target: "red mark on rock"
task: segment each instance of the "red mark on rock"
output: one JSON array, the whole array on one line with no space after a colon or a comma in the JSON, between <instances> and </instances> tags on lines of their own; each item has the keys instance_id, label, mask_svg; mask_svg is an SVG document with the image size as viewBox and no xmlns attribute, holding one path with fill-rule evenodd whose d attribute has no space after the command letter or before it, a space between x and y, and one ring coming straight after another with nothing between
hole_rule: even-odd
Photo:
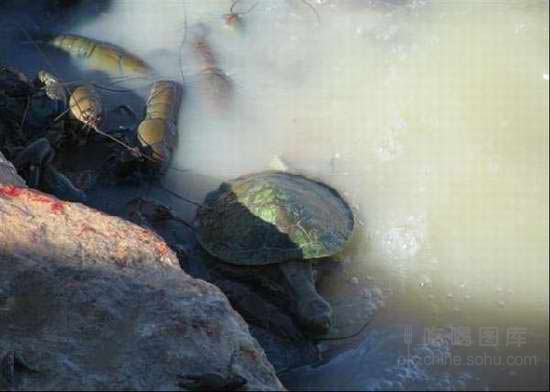
<instances>
[{"instance_id":1,"label":"red mark on rock","mask_svg":"<svg viewBox=\"0 0 550 392\"><path fill-rule=\"evenodd\" d=\"M14 197L19 197L23 192L24 188L19 187L12 185L9 185L5 186L0 186L0 196L13 198Z\"/></svg>"},{"instance_id":2,"label":"red mark on rock","mask_svg":"<svg viewBox=\"0 0 550 392\"><path fill-rule=\"evenodd\" d=\"M170 250L170 249L165 242L160 242L157 247L159 252L161 256L165 256Z\"/></svg>"},{"instance_id":3,"label":"red mark on rock","mask_svg":"<svg viewBox=\"0 0 550 392\"><path fill-rule=\"evenodd\" d=\"M64 208L63 204L60 202L53 202L51 208L52 212L56 213L60 213Z\"/></svg>"},{"instance_id":4,"label":"red mark on rock","mask_svg":"<svg viewBox=\"0 0 550 392\"><path fill-rule=\"evenodd\" d=\"M25 196L30 200L36 202L43 203L47 203L51 205L51 211L57 214L61 212L64 208L63 203L54 197L39 192L31 189L25 188L20 187L12 185L5 186L0 186L0 196L7 198L13 198Z\"/></svg>"},{"instance_id":5,"label":"red mark on rock","mask_svg":"<svg viewBox=\"0 0 550 392\"><path fill-rule=\"evenodd\" d=\"M33 190L28 190L29 195L29 199L37 202L50 204L51 211L57 214L63 211L64 207L62 202L52 196L46 195Z\"/></svg>"}]
</instances>

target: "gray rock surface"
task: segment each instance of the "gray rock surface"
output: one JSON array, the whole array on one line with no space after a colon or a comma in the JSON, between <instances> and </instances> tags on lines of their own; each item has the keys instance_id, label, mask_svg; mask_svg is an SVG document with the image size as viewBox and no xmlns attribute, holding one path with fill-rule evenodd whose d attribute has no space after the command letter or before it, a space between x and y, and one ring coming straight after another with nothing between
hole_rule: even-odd
<instances>
[{"instance_id":1,"label":"gray rock surface","mask_svg":"<svg viewBox=\"0 0 550 392\"><path fill-rule=\"evenodd\" d=\"M1 151L0 153L0 184L4 183L5 184L11 184L19 186L25 186L25 182L17 173L11 162L7 161Z\"/></svg>"},{"instance_id":2,"label":"gray rock surface","mask_svg":"<svg viewBox=\"0 0 550 392\"><path fill-rule=\"evenodd\" d=\"M181 270L177 257L158 236L147 230L119 218L109 216L79 204L64 202L42 193L25 187L0 155L0 360L9 352L18 353L38 373L16 368L14 379L8 384L5 369L0 369L0 389L132 389L177 390L177 376L200 375L215 373L223 377L234 375L243 377L248 381L246 389L283 389L263 350L251 335L245 322L231 307L225 296L213 285L191 277Z\"/></svg>"}]
</instances>

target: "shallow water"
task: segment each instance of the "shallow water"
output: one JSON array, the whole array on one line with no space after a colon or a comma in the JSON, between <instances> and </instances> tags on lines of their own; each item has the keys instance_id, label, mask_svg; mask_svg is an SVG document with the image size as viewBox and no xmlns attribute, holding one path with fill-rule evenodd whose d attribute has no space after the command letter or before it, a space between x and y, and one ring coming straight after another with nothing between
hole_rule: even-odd
<instances>
[{"instance_id":1,"label":"shallow water","mask_svg":"<svg viewBox=\"0 0 550 392\"><path fill-rule=\"evenodd\" d=\"M236 31L224 25L222 15L228 11L231 2L219 0L181 2L115 1L112 10L98 19L79 26L72 31L116 43L143 56L166 77L180 79L180 61L187 86L179 124L180 143L174 165L190 172L170 172L167 181L174 190L199 200L219 180L267 168L273 156L280 156L295 169L333 184L354 204L360 225L349 251L343 257L363 285L370 279L382 282L395 294L377 320L363 345L321 368L302 370L286 378L289 385L380 389L436 386L450 388L511 386L515 385L548 386L548 222L549 34L547 1L343 1L312 0L321 20L300 0L262 1L243 18L244 27ZM236 95L230 111L213 110L195 83L197 68L188 44L197 21L210 26L210 38L221 65L235 82ZM468 356L484 357L472 365L427 363L426 359L453 354L466 361ZM499 343L482 347L480 328L498 328ZM467 327L472 343L465 348L452 339L458 327ZM436 350L425 341L426 327L442 336ZM400 361L408 351L422 360L410 372L410 362ZM514 346L511 327L519 327L526 341ZM255 3L242 0L237 7L245 10ZM193 211L182 203L181 214L190 217ZM510 355L523 364L503 364ZM489 361L487 355L501 356L501 363ZM411 329L410 341L403 333Z\"/></svg>"}]
</instances>

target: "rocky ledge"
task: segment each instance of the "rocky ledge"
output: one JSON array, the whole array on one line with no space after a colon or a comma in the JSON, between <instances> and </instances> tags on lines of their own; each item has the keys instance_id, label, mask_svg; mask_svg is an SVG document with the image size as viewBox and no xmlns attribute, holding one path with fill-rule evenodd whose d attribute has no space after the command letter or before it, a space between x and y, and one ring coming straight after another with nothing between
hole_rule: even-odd
<instances>
[{"instance_id":1,"label":"rocky ledge","mask_svg":"<svg viewBox=\"0 0 550 392\"><path fill-rule=\"evenodd\" d=\"M224 295L214 285L192 278L181 269L177 257L161 238L151 232L122 219L106 215L80 204L65 202L27 187L0 153L0 389L131 389L176 390L188 387L177 382L193 380L192 386L221 388L225 380L247 380L243 389L270 390L283 388L259 344L249 333L248 326L232 308Z\"/></svg>"}]
</instances>

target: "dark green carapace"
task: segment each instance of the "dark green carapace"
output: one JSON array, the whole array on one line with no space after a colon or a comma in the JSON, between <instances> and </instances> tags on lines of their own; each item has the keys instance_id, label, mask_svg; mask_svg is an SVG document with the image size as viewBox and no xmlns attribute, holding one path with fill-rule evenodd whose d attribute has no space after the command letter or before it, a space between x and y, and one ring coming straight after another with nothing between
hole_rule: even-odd
<instances>
[{"instance_id":1,"label":"dark green carapace","mask_svg":"<svg viewBox=\"0 0 550 392\"><path fill-rule=\"evenodd\" d=\"M201 244L208 252L226 262L242 265L259 265L279 263L299 259L316 259L334 255L343 249L351 237L354 225L354 217L351 209L337 191L324 184L299 175L276 171L267 171L244 176L222 184L219 189L209 194L198 214L198 237Z\"/></svg>"}]
</instances>

